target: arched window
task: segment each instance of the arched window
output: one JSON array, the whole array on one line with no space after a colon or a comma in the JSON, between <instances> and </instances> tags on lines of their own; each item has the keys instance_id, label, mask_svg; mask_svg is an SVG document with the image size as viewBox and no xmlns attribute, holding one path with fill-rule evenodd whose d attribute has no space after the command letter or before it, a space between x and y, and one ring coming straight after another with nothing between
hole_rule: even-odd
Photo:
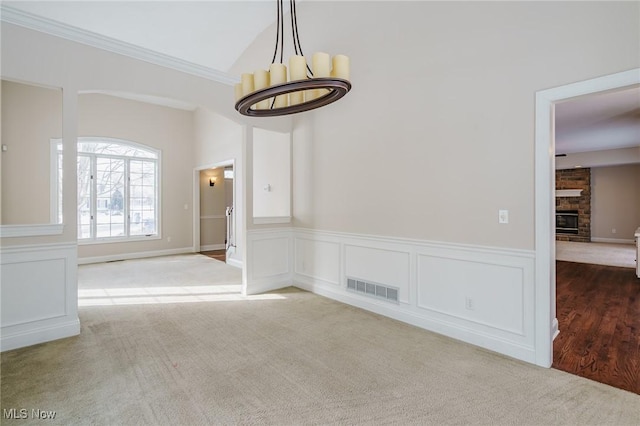
<instances>
[{"instance_id":1,"label":"arched window","mask_svg":"<svg viewBox=\"0 0 640 426\"><path fill-rule=\"evenodd\" d=\"M129 141L102 137L79 137L77 148L77 202L78 240L82 242L159 237L159 166L160 152L152 148Z\"/></svg>"}]
</instances>

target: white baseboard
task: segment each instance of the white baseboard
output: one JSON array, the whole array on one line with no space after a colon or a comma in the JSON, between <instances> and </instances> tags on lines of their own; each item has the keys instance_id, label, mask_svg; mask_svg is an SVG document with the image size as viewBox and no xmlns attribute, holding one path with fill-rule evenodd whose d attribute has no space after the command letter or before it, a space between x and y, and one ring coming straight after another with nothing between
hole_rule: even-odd
<instances>
[{"instance_id":1,"label":"white baseboard","mask_svg":"<svg viewBox=\"0 0 640 426\"><path fill-rule=\"evenodd\" d=\"M227 258L226 261L227 264L241 269L243 268L243 262L239 260L231 258Z\"/></svg>"},{"instance_id":2,"label":"white baseboard","mask_svg":"<svg viewBox=\"0 0 640 426\"><path fill-rule=\"evenodd\" d=\"M126 253L102 256L78 258L78 264L82 265L83 264L99 263L112 261L136 259L181 254L193 253L194 251L193 247L185 247L182 248L162 250L130 253Z\"/></svg>"},{"instance_id":3,"label":"white baseboard","mask_svg":"<svg viewBox=\"0 0 640 426\"><path fill-rule=\"evenodd\" d=\"M222 244L218 244L202 245L200 247L200 251L208 251L219 250L223 250L227 247L226 246L223 242Z\"/></svg>"},{"instance_id":4,"label":"white baseboard","mask_svg":"<svg viewBox=\"0 0 640 426\"><path fill-rule=\"evenodd\" d=\"M261 282L253 282L251 285L251 290L247 293L248 295L255 294L259 294L268 292L292 286L293 284L290 278L287 276L282 278L278 280L272 280Z\"/></svg>"},{"instance_id":5,"label":"white baseboard","mask_svg":"<svg viewBox=\"0 0 640 426\"><path fill-rule=\"evenodd\" d=\"M609 243L620 244L635 244L635 240L631 239L621 239L605 238L591 237L591 242Z\"/></svg>"},{"instance_id":6,"label":"white baseboard","mask_svg":"<svg viewBox=\"0 0 640 426\"><path fill-rule=\"evenodd\" d=\"M80 334L80 323L78 318L73 321L65 323L34 328L22 332L8 333L3 333L0 342L0 351L7 351L63 338L74 336Z\"/></svg>"}]
</instances>

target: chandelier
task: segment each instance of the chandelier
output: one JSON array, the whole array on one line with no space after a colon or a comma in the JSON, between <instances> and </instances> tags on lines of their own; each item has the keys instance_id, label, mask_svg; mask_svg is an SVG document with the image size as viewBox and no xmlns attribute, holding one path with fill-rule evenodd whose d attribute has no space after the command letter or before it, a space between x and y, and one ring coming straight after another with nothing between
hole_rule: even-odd
<instances>
[{"instance_id":1,"label":"chandelier","mask_svg":"<svg viewBox=\"0 0 640 426\"><path fill-rule=\"evenodd\" d=\"M241 114L253 117L269 117L293 114L311 110L333 103L344 96L351 88L349 77L350 69L349 58L344 55L335 55L332 59L328 53L317 52L312 55L310 68L301 47L297 25L296 6L295 0L290 0L291 16L291 34L295 54L290 57L288 70L283 61L284 52L284 21L283 0L277 0L277 30L275 48L269 70L260 69L252 73L241 74L241 83L236 84L234 88L236 102L235 109Z\"/></svg>"}]
</instances>

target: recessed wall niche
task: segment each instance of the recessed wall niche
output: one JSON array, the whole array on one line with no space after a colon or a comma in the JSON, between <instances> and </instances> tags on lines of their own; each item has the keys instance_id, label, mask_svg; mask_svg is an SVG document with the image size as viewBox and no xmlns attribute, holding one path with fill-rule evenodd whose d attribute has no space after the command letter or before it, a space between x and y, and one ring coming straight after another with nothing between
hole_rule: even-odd
<instances>
[{"instance_id":1,"label":"recessed wall niche","mask_svg":"<svg viewBox=\"0 0 640 426\"><path fill-rule=\"evenodd\" d=\"M52 191L52 175L56 180L61 163L56 152L51 145L62 139L62 89L1 80L1 134L2 140L0 180L1 194L0 225L23 225L61 223L61 218Z\"/></svg>"}]
</instances>

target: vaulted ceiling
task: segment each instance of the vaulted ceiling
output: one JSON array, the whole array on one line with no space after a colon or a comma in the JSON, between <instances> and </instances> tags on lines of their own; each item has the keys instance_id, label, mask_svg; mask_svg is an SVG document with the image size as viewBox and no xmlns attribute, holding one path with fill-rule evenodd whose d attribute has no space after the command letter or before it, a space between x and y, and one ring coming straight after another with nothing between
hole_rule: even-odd
<instances>
[{"instance_id":1,"label":"vaulted ceiling","mask_svg":"<svg viewBox=\"0 0 640 426\"><path fill-rule=\"evenodd\" d=\"M263 0L259 1L17 1L2 2L6 6L73 27L163 54L222 72L227 72L233 64L260 32L273 23L276 17L276 2Z\"/></svg>"},{"instance_id":2,"label":"vaulted ceiling","mask_svg":"<svg viewBox=\"0 0 640 426\"><path fill-rule=\"evenodd\" d=\"M238 77L228 74L234 63L265 29L274 23L276 15L276 2L272 0L255 1L70 1L33 1L3 2L3 7L7 6L24 14L31 19L41 19L49 25L59 23L66 28L74 28L111 40L146 49L202 68L205 75L209 69L228 84ZM556 108L556 153L571 153L640 146L640 87L626 90L584 97L559 104Z\"/></svg>"}]
</instances>

